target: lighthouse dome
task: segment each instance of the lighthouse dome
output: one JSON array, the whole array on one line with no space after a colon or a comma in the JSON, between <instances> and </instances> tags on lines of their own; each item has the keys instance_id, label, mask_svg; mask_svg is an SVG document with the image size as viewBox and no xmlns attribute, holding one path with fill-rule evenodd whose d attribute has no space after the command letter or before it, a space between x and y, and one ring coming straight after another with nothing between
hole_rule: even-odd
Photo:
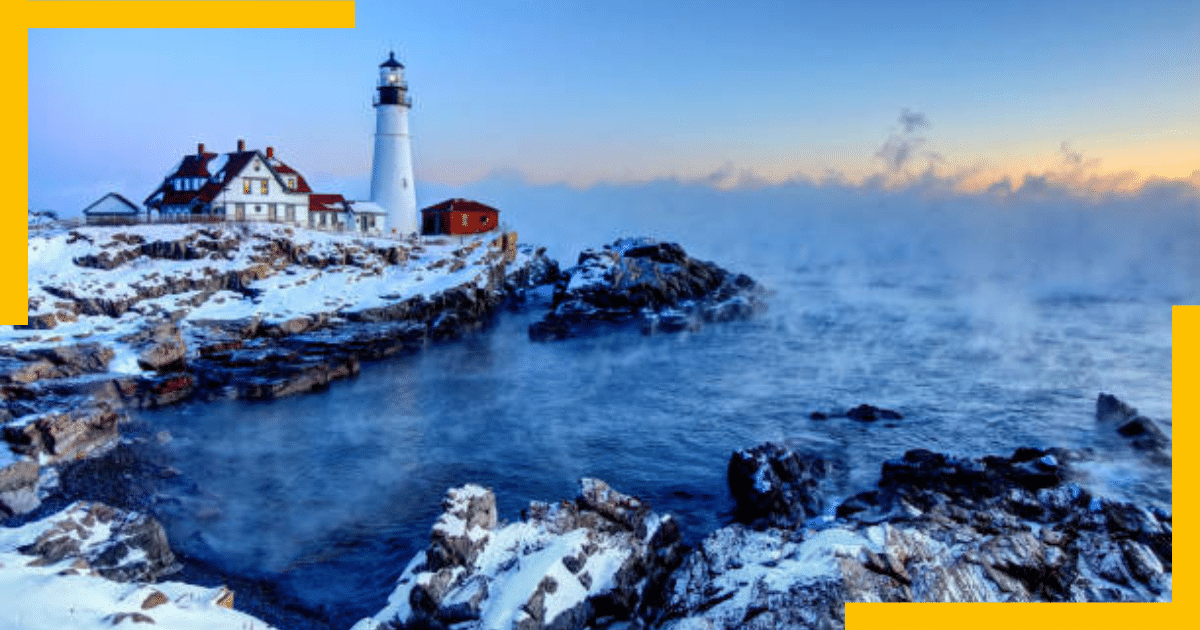
<instances>
[{"instance_id":1,"label":"lighthouse dome","mask_svg":"<svg viewBox=\"0 0 1200 630\"><path fill-rule=\"evenodd\" d=\"M380 64L380 68L398 68L403 69L404 65L396 60L394 56L394 51L389 51L389 57L387 60Z\"/></svg>"}]
</instances>

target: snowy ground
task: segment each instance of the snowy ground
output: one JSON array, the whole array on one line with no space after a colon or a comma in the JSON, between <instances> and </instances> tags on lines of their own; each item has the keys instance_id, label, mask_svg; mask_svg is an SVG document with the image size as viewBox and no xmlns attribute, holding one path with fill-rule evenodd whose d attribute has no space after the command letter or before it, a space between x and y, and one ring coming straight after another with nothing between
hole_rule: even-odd
<instances>
[{"instance_id":1,"label":"snowy ground","mask_svg":"<svg viewBox=\"0 0 1200 630\"><path fill-rule=\"evenodd\" d=\"M67 558L57 563L37 567L35 558L17 552L18 547L31 543L75 506L71 506L57 514L18 528L0 528L0 592L8 594L0 611L0 627L28 630L99 629L125 624L133 626L141 622L158 629L268 630L272 627L256 618L219 605L216 601L228 592L221 588L205 588L174 582L163 582L152 584L123 583L84 573L71 575L74 558ZM101 544L108 539L107 531L90 531L89 544Z\"/></svg>"},{"instance_id":2,"label":"snowy ground","mask_svg":"<svg viewBox=\"0 0 1200 630\"><path fill-rule=\"evenodd\" d=\"M187 311L180 323L186 340L193 322L204 320L236 320L256 317L269 324L320 313L343 314L383 306L419 295L431 296L459 285L483 286L487 280L487 243L498 236L494 233L471 238L447 237L405 241L345 235L273 225L243 224L235 225L159 225L96 227L47 231L29 236L29 316L66 311L64 293L78 299L131 300L136 302L119 317L79 315L75 321L61 321L51 330L19 330L8 326L0 327L0 343L21 350L92 340L112 347L117 355L109 369L122 373L139 373L135 352L117 340L138 330L150 320L181 310ZM202 230L215 235L215 240L236 239L238 246L226 254L191 260L173 260L140 256L109 270L78 266L74 261L85 256L113 255L137 247L126 242L129 235L143 238L145 242L186 240ZM222 290L206 296L200 291L168 293L159 297L142 297L154 291L154 287L252 269L264 276L247 285L257 296ZM307 254L323 260L345 258L350 263L320 268L303 264L263 266L267 256L261 248L273 239L285 239ZM384 250L396 247L404 248L408 259L391 265L371 250Z\"/></svg>"}]
</instances>

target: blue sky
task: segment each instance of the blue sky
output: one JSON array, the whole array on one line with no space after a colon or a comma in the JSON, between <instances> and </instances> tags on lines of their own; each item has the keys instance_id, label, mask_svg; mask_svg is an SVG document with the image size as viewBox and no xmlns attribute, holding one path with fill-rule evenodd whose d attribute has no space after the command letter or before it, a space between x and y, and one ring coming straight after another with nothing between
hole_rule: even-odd
<instances>
[{"instance_id":1,"label":"blue sky","mask_svg":"<svg viewBox=\"0 0 1200 630\"><path fill-rule=\"evenodd\" d=\"M201 141L214 150L231 150L238 137L255 147L271 145L320 189L366 196L374 116L370 103L377 65L392 47L406 64L415 107L411 115L417 179L437 185L463 185L500 175L537 184L562 182L575 186L670 179L712 181L725 186L837 175L855 183L876 173L904 182L931 168L977 190L1005 176L1019 183L1024 174L1056 173L1062 181L1102 180L1123 174L1180 178L1200 169L1200 3L1060 2L738 2L393 3L359 0L354 30L31 30L29 38L30 204L71 212L111 189L141 201L178 158ZM911 150L900 164L889 165L879 154L890 139ZM928 122L905 134L898 119L904 109Z\"/></svg>"}]
</instances>

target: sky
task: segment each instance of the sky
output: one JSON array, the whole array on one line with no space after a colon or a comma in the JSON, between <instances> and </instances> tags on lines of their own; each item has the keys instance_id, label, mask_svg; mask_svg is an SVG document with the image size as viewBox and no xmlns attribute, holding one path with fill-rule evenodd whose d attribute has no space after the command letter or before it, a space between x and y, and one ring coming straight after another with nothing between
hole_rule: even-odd
<instances>
[{"instance_id":1,"label":"sky","mask_svg":"<svg viewBox=\"0 0 1200 630\"><path fill-rule=\"evenodd\" d=\"M436 202L431 193L499 180L577 188L661 181L699 182L723 189L780 185L795 181L902 187L934 178L960 191L1009 192L1045 182L1085 190L1136 190L1151 178L1200 182L1200 2L1058 2L409 2L357 1L355 29L301 30L90 30L30 29L29 36L29 205L71 215L109 190L141 202L180 157L204 141L209 150L231 151L239 137L254 148L275 147L278 156L303 173L317 190L367 197L374 122L371 100L379 65L393 48L405 65L414 105L410 115L415 169L419 205Z\"/></svg>"}]
</instances>

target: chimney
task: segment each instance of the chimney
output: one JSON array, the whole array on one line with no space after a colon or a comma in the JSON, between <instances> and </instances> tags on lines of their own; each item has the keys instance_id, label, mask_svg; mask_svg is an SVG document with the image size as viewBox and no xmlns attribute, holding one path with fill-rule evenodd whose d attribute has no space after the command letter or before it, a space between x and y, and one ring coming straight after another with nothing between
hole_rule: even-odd
<instances>
[{"instance_id":1,"label":"chimney","mask_svg":"<svg viewBox=\"0 0 1200 630\"><path fill-rule=\"evenodd\" d=\"M198 143L198 155L203 155L205 151L204 152L205 147L204 143Z\"/></svg>"},{"instance_id":2,"label":"chimney","mask_svg":"<svg viewBox=\"0 0 1200 630\"><path fill-rule=\"evenodd\" d=\"M273 148L274 147L269 146L267 147L266 148L266 157L269 159L274 157Z\"/></svg>"},{"instance_id":3,"label":"chimney","mask_svg":"<svg viewBox=\"0 0 1200 630\"><path fill-rule=\"evenodd\" d=\"M237 141L237 152L241 152L245 151L245 143L244 139L239 138Z\"/></svg>"}]
</instances>

